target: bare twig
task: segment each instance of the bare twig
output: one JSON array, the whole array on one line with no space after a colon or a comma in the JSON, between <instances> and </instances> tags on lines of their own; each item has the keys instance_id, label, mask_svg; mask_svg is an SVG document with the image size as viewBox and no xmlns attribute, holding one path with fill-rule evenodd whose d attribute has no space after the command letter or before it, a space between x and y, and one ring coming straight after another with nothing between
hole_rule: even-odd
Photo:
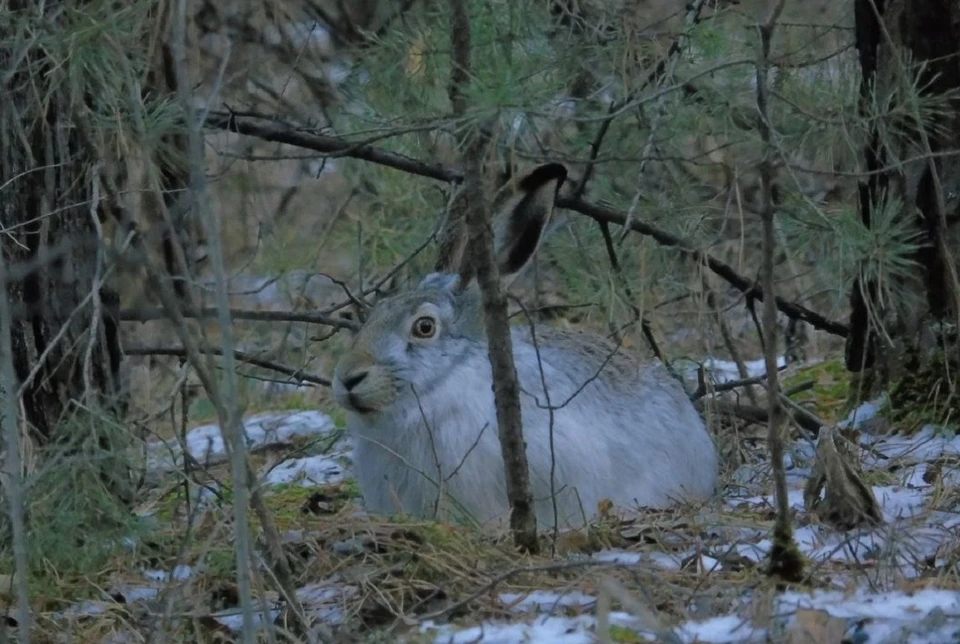
<instances>
[{"instance_id":1,"label":"bare twig","mask_svg":"<svg viewBox=\"0 0 960 644\"><path fill-rule=\"evenodd\" d=\"M680 34L672 43L666 54L650 72L637 89L630 93L620 101L611 103L608 109L607 116L601 123L591 144L589 159L581 179L572 192L573 198L580 198L584 194L587 184L592 176L601 147L612 122L623 106L632 102L637 94L653 82L659 82L664 76L669 65L670 69L668 76L672 76L680 53L687 35L686 31L699 22L700 14L704 4L704 0L695 0L687 5L687 12L685 18L685 32ZM642 155L641 167L639 173L642 173L642 165L649 155L649 149ZM658 113L660 113L660 98L657 99ZM653 140L655 134L651 131L649 141Z\"/></svg>"},{"instance_id":2,"label":"bare twig","mask_svg":"<svg viewBox=\"0 0 960 644\"><path fill-rule=\"evenodd\" d=\"M707 280L703 279L703 286L707 292L706 297L707 304L713 312L717 322L725 348L736 366L741 379L745 380L749 378L748 370L738 349L732 335L715 292L710 287ZM745 386L745 391L750 401L753 405L759 404L752 383Z\"/></svg>"},{"instance_id":3,"label":"bare twig","mask_svg":"<svg viewBox=\"0 0 960 644\"><path fill-rule=\"evenodd\" d=\"M349 319L336 317L321 313L316 313L289 311L265 311L241 309L228 309L230 318L240 320L281 322L301 322L328 326L355 331L359 329L359 323ZM119 315L120 321L144 322L168 318L169 316L165 309L157 307L153 308L125 309L120 311ZM185 310L182 314L184 318L209 318L218 316L218 309L211 307L206 307L199 310Z\"/></svg>"},{"instance_id":4,"label":"bare twig","mask_svg":"<svg viewBox=\"0 0 960 644\"><path fill-rule=\"evenodd\" d=\"M633 231L652 238L663 246L671 247L703 264L713 272L743 293L748 294L760 301L764 301L764 295L754 282L740 275L730 266L695 248L690 242L635 218L629 226ZM848 330L846 325L826 318L798 304L776 297L776 308L789 317L809 322L813 327L841 337L846 337ZM573 210L599 221L604 221L623 226L626 222L626 214L605 206L584 201L580 199L574 200L561 196L557 202L557 207Z\"/></svg>"},{"instance_id":5,"label":"bare twig","mask_svg":"<svg viewBox=\"0 0 960 644\"><path fill-rule=\"evenodd\" d=\"M315 134L299 130L292 126L279 121L257 117L240 117L228 112L210 111L206 117L205 126L257 137L263 140L287 144L316 151L332 157L349 157L365 160L414 174L446 182L458 182L463 178L459 172L436 164L427 163L366 144L356 144L338 137Z\"/></svg>"},{"instance_id":6,"label":"bare twig","mask_svg":"<svg viewBox=\"0 0 960 644\"><path fill-rule=\"evenodd\" d=\"M18 419L17 390L11 334L12 321L9 303L4 285L4 296L0 298L0 387L3 402L0 408L0 439L5 449L0 464L0 484L4 490L8 503L13 542L14 570L13 582L17 599L17 614L19 641L26 643L30 641L32 618L29 600L27 541L25 514L25 505L21 451L22 447ZM6 258L0 253L0 284L6 284Z\"/></svg>"},{"instance_id":7,"label":"bare twig","mask_svg":"<svg viewBox=\"0 0 960 644\"><path fill-rule=\"evenodd\" d=\"M242 617L242 636L244 644L251 644L255 641L252 587L253 565L250 526L248 518L250 489L247 464L246 447L241 419L242 413L233 349L235 345L229 309L225 267L218 228L208 200L201 137L202 118L192 118L186 124L187 156L189 171L188 198L191 211L202 220L208 237L209 251L215 279L217 309L222 349L222 382L225 391L220 410L221 431L226 445L233 448L229 451L234 498L232 505L234 519L237 587ZM178 0L176 7L176 19L172 21L172 49L176 63L174 67L178 97L185 114L190 114L191 105L190 84L187 68L186 36L187 6L186 0ZM266 622L269 613L262 615Z\"/></svg>"},{"instance_id":8,"label":"bare twig","mask_svg":"<svg viewBox=\"0 0 960 644\"><path fill-rule=\"evenodd\" d=\"M600 559L579 559L581 560L565 561L535 566L513 568L498 575L469 595L459 600L452 602L443 608L420 617L421 621L436 619L458 611L491 591L499 585L518 575L534 573L555 573L587 568L619 568L632 566L636 564L612 560L608 561Z\"/></svg>"},{"instance_id":9,"label":"bare twig","mask_svg":"<svg viewBox=\"0 0 960 644\"><path fill-rule=\"evenodd\" d=\"M297 369L275 362L259 358L248 353L235 349L232 353L235 360L268 370L286 375L300 383L307 383L327 387L331 386L330 380L314 374ZM188 350L183 347L135 346L124 348L124 354L129 355L138 355L142 356L151 355L181 357L188 358ZM197 346L198 352L205 355L223 355L223 349L218 347Z\"/></svg>"},{"instance_id":10,"label":"bare twig","mask_svg":"<svg viewBox=\"0 0 960 644\"><path fill-rule=\"evenodd\" d=\"M757 63L757 101L758 113L757 126L764 145L764 154L759 167L762 196L761 220L763 242L761 268L762 291L764 295L763 322L764 356L767 376L768 438L776 496L776 517L770 558L769 573L786 581L795 582L801 580L803 573L803 560L793 539L790 508L784 463L783 412L777 366L777 309L775 297L775 207L773 199L773 163L771 157L776 152L772 142L768 107L767 80L771 41L777 19L783 8L786 0L775 0L766 21L759 25L760 51Z\"/></svg>"},{"instance_id":11,"label":"bare twig","mask_svg":"<svg viewBox=\"0 0 960 644\"><path fill-rule=\"evenodd\" d=\"M618 245L623 243L628 233L640 200L646 163L651 154L661 119L664 112L664 105L667 97L667 93L659 93L656 99L653 116L650 125L646 142L641 153L641 159L638 165L636 182L637 188L627 212L626 222L621 231L618 241ZM686 37L682 34L672 44L669 54L665 72L660 79L673 76L680 58L678 54L682 50ZM695 0L687 5L684 28L689 31L697 21L705 0Z\"/></svg>"}]
</instances>

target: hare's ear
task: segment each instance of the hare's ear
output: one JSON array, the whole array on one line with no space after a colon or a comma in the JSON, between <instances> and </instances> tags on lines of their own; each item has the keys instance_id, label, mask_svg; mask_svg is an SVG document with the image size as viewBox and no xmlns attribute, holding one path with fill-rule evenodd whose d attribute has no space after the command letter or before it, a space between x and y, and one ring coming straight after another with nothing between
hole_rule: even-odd
<instances>
[{"instance_id":1,"label":"hare's ear","mask_svg":"<svg viewBox=\"0 0 960 644\"><path fill-rule=\"evenodd\" d=\"M558 193L567 176L567 169L560 163L549 163L538 167L518 180L513 191L509 192L506 202L501 205L494 218L495 249L500 275L506 277L516 275L534 256L553 213Z\"/></svg>"},{"instance_id":2,"label":"hare's ear","mask_svg":"<svg viewBox=\"0 0 960 644\"><path fill-rule=\"evenodd\" d=\"M461 185L451 186L453 192L450 196L448 207L437 233L437 256L434 266L434 271L440 273L456 273L464 264L466 244L466 226L465 221L467 204L465 198L465 193Z\"/></svg>"}]
</instances>

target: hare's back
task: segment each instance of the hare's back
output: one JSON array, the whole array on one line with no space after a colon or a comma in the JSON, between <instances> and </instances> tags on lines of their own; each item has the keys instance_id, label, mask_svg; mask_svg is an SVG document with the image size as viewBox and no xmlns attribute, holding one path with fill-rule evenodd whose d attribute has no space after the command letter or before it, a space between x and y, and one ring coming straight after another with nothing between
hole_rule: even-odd
<instances>
[{"instance_id":1,"label":"hare's back","mask_svg":"<svg viewBox=\"0 0 960 644\"><path fill-rule=\"evenodd\" d=\"M655 424L695 432L702 431L703 423L682 387L658 361L643 362L626 349L596 334L566 331L547 327L516 327L513 333L515 360L523 389L528 392L537 392L537 398L544 400L544 381L553 407L562 404L586 411L597 418L615 416L618 423L633 426Z\"/></svg>"},{"instance_id":2,"label":"hare's back","mask_svg":"<svg viewBox=\"0 0 960 644\"><path fill-rule=\"evenodd\" d=\"M681 386L659 362L643 363L630 353L602 337L540 327L535 330L536 345L529 329L518 329L514 338L515 361L524 393L525 436L533 447L544 440L544 428L552 425L559 451L557 460L579 483L580 493L655 506L668 505L668 500L683 493L701 497L708 496L714 488L717 462L714 444L704 423ZM552 419L545 409L544 381L554 413ZM609 473L616 473L615 480L609 478Z\"/></svg>"},{"instance_id":3,"label":"hare's back","mask_svg":"<svg viewBox=\"0 0 960 644\"><path fill-rule=\"evenodd\" d=\"M515 327L513 331L514 345L518 367L540 366L565 375L567 379L578 381L578 389L586 380L608 388L626 395L651 378L657 378L662 369L658 363L644 363L628 350L602 336L591 333L562 330L544 326L538 326L532 330L528 327Z\"/></svg>"}]
</instances>

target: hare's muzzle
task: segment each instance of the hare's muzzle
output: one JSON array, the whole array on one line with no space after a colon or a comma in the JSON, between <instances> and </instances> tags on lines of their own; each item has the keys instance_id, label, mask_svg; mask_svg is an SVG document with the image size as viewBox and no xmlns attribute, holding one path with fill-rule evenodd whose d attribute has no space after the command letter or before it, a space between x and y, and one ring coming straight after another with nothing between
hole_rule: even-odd
<instances>
[{"instance_id":1,"label":"hare's muzzle","mask_svg":"<svg viewBox=\"0 0 960 644\"><path fill-rule=\"evenodd\" d=\"M363 414L381 412L395 400L395 389L389 372L380 366L357 366L349 369L336 369L334 374L333 391L335 398L340 405L351 411Z\"/></svg>"}]
</instances>

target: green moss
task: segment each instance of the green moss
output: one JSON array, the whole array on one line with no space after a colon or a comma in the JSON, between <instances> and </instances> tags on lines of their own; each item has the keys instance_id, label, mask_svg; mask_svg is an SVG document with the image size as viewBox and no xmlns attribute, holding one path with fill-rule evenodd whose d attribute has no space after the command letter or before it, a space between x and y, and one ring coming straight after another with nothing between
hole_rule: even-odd
<instances>
[{"instance_id":1,"label":"green moss","mask_svg":"<svg viewBox=\"0 0 960 644\"><path fill-rule=\"evenodd\" d=\"M362 497L358 481L353 478L344 480L340 485L340 492L347 498L354 499L358 499Z\"/></svg>"},{"instance_id":2,"label":"green moss","mask_svg":"<svg viewBox=\"0 0 960 644\"><path fill-rule=\"evenodd\" d=\"M891 472L884 470L866 470L861 473L861 477L866 484L870 486L887 486L900 484L900 474L896 472Z\"/></svg>"},{"instance_id":3,"label":"green moss","mask_svg":"<svg viewBox=\"0 0 960 644\"><path fill-rule=\"evenodd\" d=\"M620 626L613 625L609 627L610 637L613 642L628 644L640 643L652 641L634 630Z\"/></svg>"},{"instance_id":4,"label":"green moss","mask_svg":"<svg viewBox=\"0 0 960 644\"><path fill-rule=\"evenodd\" d=\"M212 402L205 396L200 396L193 401L189 408L188 417L191 422L202 422L211 421L216 419L216 410Z\"/></svg>"},{"instance_id":5,"label":"green moss","mask_svg":"<svg viewBox=\"0 0 960 644\"><path fill-rule=\"evenodd\" d=\"M231 580L235 578L236 570L236 555L233 548L225 548L221 547L212 549L207 552L205 558L205 571L208 576L219 579Z\"/></svg>"},{"instance_id":6,"label":"green moss","mask_svg":"<svg viewBox=\"0 0 960 644\"><path fill-rule=\"evenodd\" d=\"M336 427L341 429L346 427L346 413L344 409L339 406L333 408L325 411L330 417Z\"/></svg>"},{"instance_id":7,"label":"green moss","mask_svg":"<svg viewBox=\"0 0 960 644\"><path fill-rule=\"evenodd\" d=\"M811 390L807 389L797 395L812 398L815 403L815 413L825 420L834 422L842 419L849 411L850 403L849 399L851 378L842 357L824 361L800 368L796 373L784 379L782 390L786 391L810 381L814 382Z\"/></svg>"},{"instance_id":8,"label":"green moss","mask_svg":"<svg viewBox=\"0 0 960 644\"><path fill-rule=\"evenodd\" d=\"M955 384L960 375L960 362L955 355L948 356L941 352L935 352L922 356L915 353L906 358L902 375L890 388L887 401L882 412L901 432L911 433L929 425L956 430L960 422L960 398L957 394Z\"/></svg>"},{"instance_id":9,"label":"green moss","mask_svg":"<svg viewBox=\"0 0 960 644\"><path fill-rule=\"evenodd\" d=\"M782 582L791 583L800 583L804 578L805 560L794 541L792 531L789 526L785 527L778 524L774 526L773 542L770 554L770 559L767 574Z\"/></svg>"}]
</instances>

